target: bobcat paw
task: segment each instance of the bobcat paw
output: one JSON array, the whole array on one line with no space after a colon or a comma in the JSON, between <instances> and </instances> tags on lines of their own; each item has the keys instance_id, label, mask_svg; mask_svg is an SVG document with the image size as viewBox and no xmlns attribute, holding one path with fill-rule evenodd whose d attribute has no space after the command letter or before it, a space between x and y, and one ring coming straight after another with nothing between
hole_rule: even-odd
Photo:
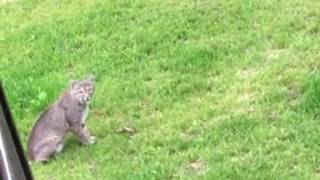
<instances>
[{"instance_id":1,"label":"bobcat paw","mask_svg":"<svg viewBox=\"0 0 320 180\"><path fill-rule=\"evenodd\" d=\"M95 136L91 136L89 139L89 144L94 144L96 140L96 137Z\"/></svg>"},{"instance_id":2,"label":"bobcat paw","mask_svg":"<svg viewBox=\"0 0 320 180\"><path fill-rule=\"evenodd\" d=\"M82 140L82 144L85 145L90 145L95 143L96 139L96 137L94 136L90 136L90 137L84 140Z\"/></svg>"}]
</instances>

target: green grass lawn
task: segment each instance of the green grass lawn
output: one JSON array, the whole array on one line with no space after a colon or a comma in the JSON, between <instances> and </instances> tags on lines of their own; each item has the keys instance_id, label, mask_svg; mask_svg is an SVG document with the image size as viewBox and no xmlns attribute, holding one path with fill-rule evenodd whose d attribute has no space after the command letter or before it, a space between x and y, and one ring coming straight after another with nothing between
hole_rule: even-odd
<instances>
[{"instance_id":1,"label":"green grass lawn","mask_svg":"<svg viewBox=\"0 0 320 180\"><path fill-rule=\"evenodd\" d=\"M24 147L32 127L38 116L46 107L57 99L59 95L68 85L70 79L82 78L91 72L97 76L96 92L88 122L89 128L97 138L97 143L89 147L81 146L73 135L69 137L64 151L47 165L32 164L35 179L69 179L160 179L236 179L320 179L320 0L264 0L117 0L0 0L0 76L3 80ZM117 130L124 127L137 129L135 134L122 133Z\"/></svg>"}]
</instances>

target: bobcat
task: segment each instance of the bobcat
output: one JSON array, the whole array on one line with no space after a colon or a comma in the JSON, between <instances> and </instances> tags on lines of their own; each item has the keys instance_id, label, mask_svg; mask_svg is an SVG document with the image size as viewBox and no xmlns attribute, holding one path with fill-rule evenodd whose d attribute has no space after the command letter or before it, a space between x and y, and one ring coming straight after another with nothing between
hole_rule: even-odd
<instances>
[{"instance_id":1,"label":"bobcat","mask_svg":"<svg viewBox=\"0 0 320 180\"><path fill-rule=\"evenodd\" d=\"M64 140L67 133L72 131L77 136L82 143L86 145L93 144L95 141L95 137L91 136L85 124L89 109L89 103L93 95L95 90L94 77L89 77L88 79L79 81L80 80L73 81L70 88L63 93L59 100L46 110L43 112L34 126L28 141L28 155L31 161L41 162L48 161L51 156L61 152L64 146Z\"/></svg>"}]
</instances>

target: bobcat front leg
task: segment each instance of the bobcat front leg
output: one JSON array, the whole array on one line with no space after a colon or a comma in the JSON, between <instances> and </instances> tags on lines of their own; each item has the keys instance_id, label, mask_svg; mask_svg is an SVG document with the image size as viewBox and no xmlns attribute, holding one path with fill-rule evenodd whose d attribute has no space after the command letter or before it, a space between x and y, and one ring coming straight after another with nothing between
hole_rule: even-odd
<instances>
[{"instance_id":1,"label":"bobcat front leg","mask_svg":"<svg viewBox=\"0 0 320 180\"><path fill-rule=\"evenodd\" d=\"M71 128L73 132L79 139L83 144L87 145L95 143L95 137L91 135L87 128L84 124L78 124L72 127Z\"/></svg>"}]
</instances>

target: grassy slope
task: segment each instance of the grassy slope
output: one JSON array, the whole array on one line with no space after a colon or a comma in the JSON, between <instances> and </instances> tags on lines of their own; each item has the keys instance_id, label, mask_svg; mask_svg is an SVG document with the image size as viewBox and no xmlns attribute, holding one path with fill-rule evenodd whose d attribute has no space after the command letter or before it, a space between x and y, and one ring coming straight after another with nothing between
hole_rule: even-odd
<instances>
[{"instance_id":1,"label":"grassy slope","mask_svg":"<svg viewBox=\"0 0 320 180\"><path fill-rule=\"evenodd\" d=\"M68 84L69 79L82 77L91 71L98 76L97 91L92 107L89 125L99 142L91 147L83 147L71 136L63 153L47 165L33 165L34 174L39 179L241 179L320 179L320 140L319 136L320 124L319 118L320 106L320 49L319 42L320 2L316 0L305 1L301 0L269 0L262 2L258 0L204 1L183 0L179 1L169 0L135 1L63 0L49 1L30 0L0 4L0 75L4 80L16 120L24 143L37 116L43 109L57 98L59 94ZM131 137L115 132L118 128L128 123L139 131Z\"/></svg>"}]
</instances>

